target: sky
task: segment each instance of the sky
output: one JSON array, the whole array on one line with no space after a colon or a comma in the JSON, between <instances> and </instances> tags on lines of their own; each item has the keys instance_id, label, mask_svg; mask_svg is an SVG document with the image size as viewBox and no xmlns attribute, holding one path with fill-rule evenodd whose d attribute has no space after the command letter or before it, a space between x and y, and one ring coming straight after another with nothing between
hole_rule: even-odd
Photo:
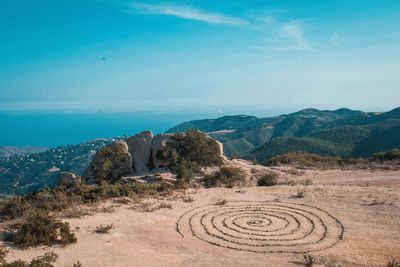
<instances>
[{"instance_id":1,"label":"sky","mask_svg":"<svg viewBox=\"0 0 400 267\"><path fill-rule=\"evenodd\" d=\"M230 0L176 1L47 0L2 0L0 4L0 110L112 110L116 111L202 109L225 108L231 110L271 109L298 109L310 107L329 109L345 107L370 111L385 111L400 105L400 0L306 0Z\"/></svg>"}]
</instances>

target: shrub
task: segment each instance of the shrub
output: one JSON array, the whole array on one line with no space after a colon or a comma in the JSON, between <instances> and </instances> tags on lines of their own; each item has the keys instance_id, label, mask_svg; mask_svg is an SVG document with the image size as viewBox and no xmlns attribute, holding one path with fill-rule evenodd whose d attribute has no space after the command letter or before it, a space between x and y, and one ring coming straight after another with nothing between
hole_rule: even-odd
<instances>
[{"instance_id":1,"label":"shrub","mask_svg":"<svg viewBox=\"0 0 400 267\"><path fill-rule=\"evenodd\" d=\"M59 229L59 232L60 238L58 241L63 245L67 245L72 243L76 243L77 240L75 236L70 230L70 226L68 222L60 222L60 220L58 225Z\"/></svg>"},{"instance_id":2,"label":"shrub","mask_svg":"<svg viewBox=\"0 0 400 267\"><path fill-rule=\"evenodd\" d=\"M398 262L394 259L392 261L388 262L387 267L400 267L400 263Z\"/></svg>"},{"instance_id":3,"label":"shrub","mask_svg":"<svg viewBox=\"0 0 400 267\"><path fill-rule=\"evenodd\" d=\"M240 168L224 166L225 167L221 167L219 171L212 175L209 175L204 178L204 186L208 188L213 187L225 185L225 186L232 187L236 184L239 183L243 183L245 180L245 176L243 172Z\"/></svg>"},{"instance_id":4,"label":"shrub","mask_svg":"<svg viewBox=\"0 0 400 267\"><path fill-rule=\"evenodd\" d=\"M35 208L39 209L55 211L60 211L69 207L70 206L70 202L66 194L67 193L62 190L44 189L42 190L37 192L31 193L26 196L26 200L35 205Z\"/></svg>"},{"instance_id":5,"label":"shrub","mask_svg":"<svg viewBox=\"0 0 400 267\"><path fill-rule=\"evenodd\" d=\"M177 176L177 179L183 180L188 183L194 179L195 175L195 173L199 172L199 168L196 163L190 161L184 160L182 160L180 164L177 164L174 168L174 170Z\"/></svg>"},{"instance_id":6,"label":"shrub","mask_svg":"<svg viewBox=\"0 0 400 267\"><path fill-rule=\"evenodd\" d=\"M315 154L300 152L290 152L284 154L273 157L266 165L270 166L289 165L300 167L323 167L327 168L338 167L341 163L341 158L337 157L320 156Z\"/></svg>"},{"instance_id":7,"label":"shrub","mask_svg":"<svg viewBox=\"0 0 400 267\"><path fill-rule=\"evenodd\" d=\"M95 230L94 229L94 233L101 234L105 234L110 232L110 230L114 228L114 226L111 222L111 224L105 225L101 225L97 226Z\"/></svg>"},{"instance_id":8,"label":"shrub","mask_svg":"<svg viewBox=\"0 0 400 267\"><path fill-rule=\"evenodd\" d=\"M370 159L373 161L377 161L381 162L388 161L400 160L400 149L392 149L386 152L381 152L373 154L372 158Z\"/></svg>"},{"instance_id":9,"label":"shrub","mask_svg":"<svg viewBox=\"0 0 400 267\"><path fill-rule=\"evenodd\" d=\"M304 191L298 191L296 194L295 198L304 198L305 194L304 195Z\"/></svg>"},{"instance_id":10,"label":"shrub","mask_svg":"<svg viewBox=\"0 0 400 267\"><path fill-rule=\"evenodd\" d=\"M260 176L257 183L259 187L260 186L273 186L277 184L278 180L278 176L276 173L272 172L266 172Z\"/></svg>"},{"instance_id":11,"label":"shrub","mask_svg":"<svg viewBox=\"0 0 400 267\"><path fill-rule=\"evenodd\" d=\"M10 220L16 218L20 217L26 212L28 208L28 204L25 200L24 198L16 197L15 198L7 199L1 202L0 207L0 221Z\"/></svg>"},{"instance_id":12,"label":"shrub","mask_svg":"<svg viewBox=\"0 0 400 267\"><path fill-rule=\"evenodd\" d=\"M6 264L5 258L7 255L9 251L5 248L4 247L0 247L0 263L1 267L5 262Z\"/></svg>"},{"instance_id":13,"label":"shrub","mask_svg":"<svg viewBox=\"0 0 400 267\"><path fill-rule=\"evenodd\" d=\"M52 262L56 262L58 258L58 255L53 252L49 252L42 255L44 256L39 256L35 258L29 263L25 262L26 261L19 260L12 262L8 263L3 259L2 263L1 261L1 266L4 267L53 267L53 266Z\"/></svg>"},{"instance_id":14,"label":"shrub","mask_svg":"<svg viewBox=\"0 0 400 267\"><path fill-rule=\"evenodd\" d=\"M39 256L35 258L31 261L30 266L44 267L45 266L53 266L49 263L56 262L58 258L58 255L52 251L46 253L42 256Z\"/></svg>"},{"instance_id":15,"label":"shrub","mask_svg":"<svg viewBox=\"0 0 400 267\"><path fill-rule=\"evenodd\" d=\"M68 222L62 222L51 215L46 211L41 210L37 210L31 215L26 218L17 228L15 233L11 237L11 241L20 246L21 247L29 247L41 245L52 245L58 243L65 245L67 244L76 242L76 239L73 233L70 232L70 228Z\"/></svg>"},{"instance_id":16,"label":"shrub","mask_svg":"<svg viewBox=\"0 0 400 267\"><path fill-rule=\"evenodd\" d=\"M315 262L314 257L307 253L308 254L304 254L303 257L305 261L305 266L307 267L311 267L313 266Z\"/></svg>"},{"instance_id":17,"label":"shrub","mask_svg":"<svg viewBox=\"0 0 400 267\"><path fill-rule=\"evenodd\" d=\"M193 197L189 196L186 196L182 198L182 201L187 203L191 203L194 202L195 199Z\"/></svg>"},{"instance_id":18,"label":"shrub","mask_svg":"<svg viewBox=\"0 0 400 267\"><path fill-rule=\"evenodd\" d=\"M61 187L50 189L44 189L37 192L33 192L22 198L15 198L5 199L0 201L0 221L10 220L12 219L19 218L34 210L56 211L59 212L70 209L77 205L89 203L95 203L105 199L123 197L130 197L133 195L153 195L159 193L166 193L174 187L163 183L148 184L138 183L129 183L125 184L117 183L112 184L108 182L104 181L100 184L93 185L77 184L67 188Z\"/></svg>"},{"instance_id":19,"label":"shrub","mask_svg":"<svg viewBox=\"0 0 400 267\"><path fill-rule=\"evenodd\" d=\"M215 204L215 205L220 206L226 205L227 204L227 200L225 199L222 199L218 200Z\"/></svg>"}]
</instances>

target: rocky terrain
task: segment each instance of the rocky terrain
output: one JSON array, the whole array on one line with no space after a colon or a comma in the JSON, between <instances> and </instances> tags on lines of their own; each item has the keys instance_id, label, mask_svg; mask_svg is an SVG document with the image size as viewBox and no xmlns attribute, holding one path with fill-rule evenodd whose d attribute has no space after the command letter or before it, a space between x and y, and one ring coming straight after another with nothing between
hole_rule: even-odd
<instances>
[{"instance_id":1,"label":"rocky terrain","mask_svg":"<svg viewBox=\"0 0 400 267\"><path fill-rule=\"evenodd\" d=\"M159 153L169 150L168 144L176 142L172 134L159 134L154 137L151 131L144 131L126 139L116 141L110 145L101 149L94 155L93 159L83 174L84 181L88 183L94 183L103 180L110 180L114 182L120 180L126 180L140 178L147 176L151 173L166 172L167 162L159 157ZM204 134L200 133L198 134L210 142L207 143L211 148L208 155L204 153L203 157L208 157L212 155L216 155L216 157L224 157L223 152L222 144L216 140L210 138Z\"/></svg>"}]
</instances>

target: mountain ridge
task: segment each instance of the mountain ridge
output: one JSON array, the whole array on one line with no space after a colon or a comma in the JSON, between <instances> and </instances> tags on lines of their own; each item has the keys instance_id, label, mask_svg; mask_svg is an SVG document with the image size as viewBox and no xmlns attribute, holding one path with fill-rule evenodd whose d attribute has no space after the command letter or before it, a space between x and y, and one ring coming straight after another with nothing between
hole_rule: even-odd
<instances>
[{"instance_id":1,"label":"mountain ridge","mask_svg":"<svg viewBox=\"0 0 400 267\"><path fill-rule=\"evenodd\" d=\"M263 162L279 154L298 150L306 152L311 152L323 155L327 155L347 157L368 157L374 153L400 146L400 137L396 137L396 127L400 126L400 108L396 108L384 113L366 112L344 108L333 110L320 110L313 108L307 108L296 112L272 117L259 118L254 116L239 115L235 116L226 116L215 119L207 119L199 121L191 121L180 124L168 130L169 133L186 130L192 128L204 131L224 144L225 152L228 156L241 157L251 159L255 158ZM386 134L384 139L392 141L384 143L379 136ZM367 152L363 152L363 141L368 150ZM368 138L372 138L369 143ZM285 138L277 140L277 138Z\"/></svg>"}]
</instances>

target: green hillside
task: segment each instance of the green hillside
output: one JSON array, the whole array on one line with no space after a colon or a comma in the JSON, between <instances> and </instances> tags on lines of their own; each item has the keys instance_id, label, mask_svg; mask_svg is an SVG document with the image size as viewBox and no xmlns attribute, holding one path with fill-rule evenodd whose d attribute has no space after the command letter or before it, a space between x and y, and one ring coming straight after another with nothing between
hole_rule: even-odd
<instances>
[{"instance_id":1,"label":"green hillside","mask_svg":"<svg viewBox=\"0 0 400 267\"><path fill-rule=\"evenodd\" d=\"M276 117L260 118L249 116L232 116L206 120L186 122L168 130L168 132L178 132L192 128L207 132L211 136L223 142L226 155L251 159L255 157L261 161L265 161L278 154L293 151L301 151L325 155L349 157L368 157L377 152L393 148L400 147L400 137L399 133L400 119L400 107L385 113L365 112L343 108L331 111L308 108L294 113L282 115Z\"/></svg>"},{"instance_id":2,"label":"green hillside","mask_svg":"<svg viewBox=\"0 0 400 267\"><path fill-rule=\"evenodd\" d=\"M278 137L271 140L253 151L252 155L256 158L259 163L264 163L271 159L272 157L290 152L303 152L321 155L324 156L339 156L345 153L345 152L341 147L324 140L313 138L296 138Z\"/></svg>"}]
</instances>

